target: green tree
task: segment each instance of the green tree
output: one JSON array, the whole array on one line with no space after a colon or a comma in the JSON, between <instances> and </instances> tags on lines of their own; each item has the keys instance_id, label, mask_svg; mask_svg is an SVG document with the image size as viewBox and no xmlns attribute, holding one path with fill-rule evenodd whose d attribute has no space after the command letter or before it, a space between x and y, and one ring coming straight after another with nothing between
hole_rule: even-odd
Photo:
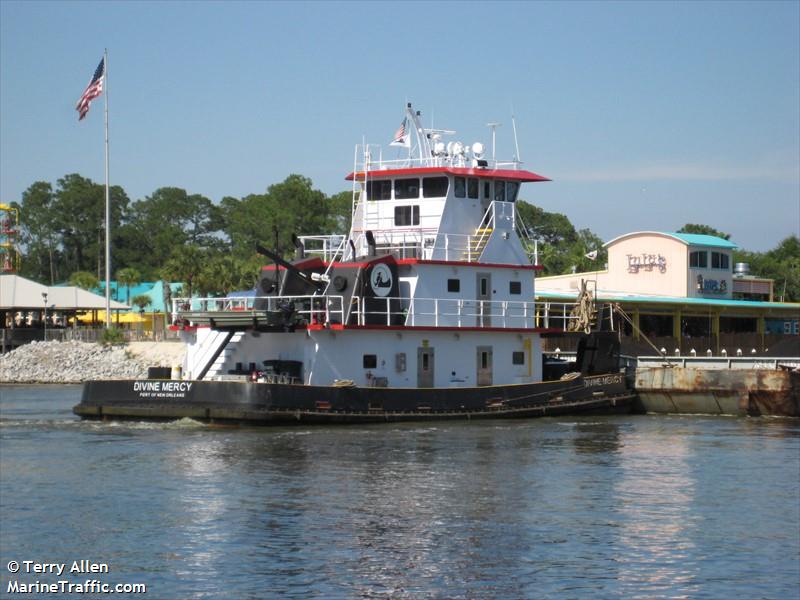
<instances>
[{"instance_id":1,"label":"green tree","mask_svg":"<svg viewBox=\"0 0 800 600\"><path fill-rule=\"evenodd\" d=\"M203 249L195 245L183 245L175 248L161 270L162 277L168 281L180 281L183 285L183 294L188 297L192 297L196 278L201 274L206 260L206 254Z\"/></svg>"},{"instance_id":2,"label":"green tree","mask_svg":"<svg viewBox=\"0 0 800 600\"><path fill-rule=\"evenodd\" d=\"M53 285L59 279L59 269L60 255L56 222L56 212L53 207L54 197L52 186L49 182L37 181L23 192L20 204L12 203L20 212L20 240L25 259L22 261L21 275Z\"/></svg>"},{"instance_id":3,"label":"green tree","mask_svg":"<svg viewBox=\"0 0 800 600\"><path fill-rule=\"evenodd\" d=\"M222 244L219 235L222 224L220 208L216 206L207 198L198 194L188 194L183 188L165 187L158 189L145 199L136 202L132 205L129 218L124 233L127 249L124 259L126 265L135 267L147 278L155 278L164 262L171 257L177 247L188 245L201 249L216 247Z\"/></svg>"},{"instance_id":4,"label":"green tree","mask_svg":"<svg viewBox=\"0 0 800 600\"><path fill-rule=\"evenodd\" d=\"M137 285L141 282L141 273L136 269L131 267L127 267L117 271L116 276L118 285L122 284L126 286L126 304L130 305L130 287Z\"/></svg>"},{"instance_id":5,"label":"green tree","mask_svg":"<svg viewBox=\"0 0 800 600\"><path fill-rule=\"evenodd\" d=\"M293 173L282 182L270 186L265 194L253 194L240 199L225 197L221 204L225 231L235 255L243 258L251 255L256 244L260 244L272 249L285 256L289 256L295 250L291 240L291 235L318 235L328 233L334 219L331 206L323 192L313 189L311 179Z\"/></svg>"},{"instance_id":6,"label":"green tree","mask_svg":"<svg viewBox=\"0 0 800 600\"><path fill-rule=\"evenodd\" d=\"M730 234L724 233L706 225L689 223L680 228L677 233L700 234L714 236L727 240L730 238Z\"/></svg>"},{"instance_id":7,"label":"green tree","mask_svg":"<svg viewBox=\"0 0 800 600\"><path fill-rule=\"evenodd\" d=\"M99 288L100 284L100 280L94 273L87 271L76 271L71 274L67 282L72 286L76 286L85 290L93 290Z\"/></svg>"},{"instance_id":8,"label":"green tree","mask_svg":"<svg viewBox=\"0 0 800 600\"><path fill-rule=\"evenodd\" d=\"M144 311L147 306L151 304L151 300L149 296L145 294L135 295L131 300L132 304L137 307L140 311Z\"/></svg>"}]
</instances>

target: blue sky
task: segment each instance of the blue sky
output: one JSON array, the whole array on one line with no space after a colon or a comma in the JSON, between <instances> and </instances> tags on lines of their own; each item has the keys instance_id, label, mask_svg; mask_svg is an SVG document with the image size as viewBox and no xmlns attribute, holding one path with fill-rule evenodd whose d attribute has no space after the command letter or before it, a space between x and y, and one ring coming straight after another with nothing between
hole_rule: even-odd
<instances>
[{"instance_id":1,"label":"blue sky","mask_svg":"<svg viewBox=\"0 0 800 600\"><path fill-rule=\"evenodd\" d=\"M589 2L525 3L448 2L358 3L22 2L0 1L0 202L18 201L29 184L75 172L103 182L103 102L96 99L85 121L78 123L74 105L107 46L109 53L111 180L136 201L165 185L177 186L213 199L259 193L293 173L305 174L328 195L350 188L344 177L352 168L354 145L360 141L387 144L400 121L406 99L423 112L424 123L454 129L465 143L491 141L485 123L498 120L498 159L513 155L512 106L516 117L521 157L527 168L554 179L552 183L528 184L520 197L551 211L563 212L579 228L588 227L605 240L636 230L673 231L690 221L726 230L742 248L764 251L800 230L800 2Z\"/></svg>"}]
</instances>

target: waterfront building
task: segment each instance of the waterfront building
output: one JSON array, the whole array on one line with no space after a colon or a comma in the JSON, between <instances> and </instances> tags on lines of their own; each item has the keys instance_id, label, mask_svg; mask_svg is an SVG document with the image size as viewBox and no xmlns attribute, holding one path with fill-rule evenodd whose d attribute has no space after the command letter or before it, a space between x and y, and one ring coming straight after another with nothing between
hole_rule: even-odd
<instances>
[{"instance_id":1,"label":"waterfront building","mask_svg":"<svg viewBox=\"0 0 800 600\"><path fill-rule=\"evenodd\" d=\"M598 306L614 303L630 318L630 322L619 314L618 324L631 350L654 351L642 338L648 338L658 347L673 353L676 348L685 354L693 349L697 352L731 353L737 350L775 353L771 348L780 347L783 352L794 350L793 355L800 355L800 303L775 301L774 281L750 275L747 265L733 263L734 243L719 237L696 234L641 231L618 236L604 245L608 252L608 262L604 269L587 272L537 278L536 299L562 302L576 297L583 280L594 294ZM551 344L559 342L564 349L564 340L552 340Z\"/></svg>"}]
</instances>

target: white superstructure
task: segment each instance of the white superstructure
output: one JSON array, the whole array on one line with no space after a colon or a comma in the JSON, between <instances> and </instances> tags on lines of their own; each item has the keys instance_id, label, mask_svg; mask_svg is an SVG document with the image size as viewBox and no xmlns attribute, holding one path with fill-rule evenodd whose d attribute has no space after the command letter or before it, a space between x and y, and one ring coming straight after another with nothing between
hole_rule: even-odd
<instances>
[{"instance_id":1,"label":"white superstructure","mask_svg":"<svg viewBox=\"0 0 800 600\"><path fill-rule=\"evenodd\" d=\"M300 237L297 242L302 258L264 267L255 298L176 299L173 318L189 345L183 375L191 380L251 375L265 380L317 385L351 381L360 386L412 388L514 384L542 380L541 332L568 329L570 305L534 303L534 277L538 267L529 260L532 248L515 208L521 184L548 180L522 168L517 161L504 163L484 158L484 145L444 140L455 132L425 129L409 104L395 143L408 155L398 160L384 160L382 150L373 144L357 147L354 171L346 177L353 183L352 227L348 236L326 235Z\"/></svg>"}]
</instances>

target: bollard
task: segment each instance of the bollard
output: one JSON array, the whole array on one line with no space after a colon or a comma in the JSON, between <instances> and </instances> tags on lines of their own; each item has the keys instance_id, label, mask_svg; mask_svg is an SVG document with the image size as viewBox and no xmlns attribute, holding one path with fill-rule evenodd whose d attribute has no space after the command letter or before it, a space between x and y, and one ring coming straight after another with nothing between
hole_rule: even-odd
<instances>
[{"instance_id":1,"label":"bollard","mask_svg":"<svg viewBox=\"0 0 800 600\"><path fill-rule=\"evenodd\" d=\"M675 357L680 356L680 350L679 348L675 348L674 353Z\"/></svg>"},{"instance_id":2,"label":"bollard","mask_svg":"<svg viewBox=\"0 0 800 600\"><path fill-rule=\"evenodd\" d=\"M713 355L712 351L711 349L707 349L706 355L708 356L706 357L712 357Z\"/></svg>"},{"instance_id":3,"label":"bollard","mask_svg":"<svg viewBox=\"0 0 800 600\"><path fill-rule=\"evenodd\" d=\"M721 351L721 355L726 358L728 354L726 349L723 348Z\"/></svg>"},{"instance_id":4,"label":"bollard","mask_svg":"<svg viewBox=\"0 0 800 600\"><path fill-rule=\"evenodd\" d=\"M179 365L177 365L172 367L171 372L171 379L174 380L181 380L182 378L182 367Z\"/></svg>"},{"instance_id":5,"label":"bollard","mask_svg":"<svg viewBox=\"0 0 800 600\"><path fill-rule=\"evenodd\" d=\"M738 348L736 351L736 355L740 357L743 355L743 352L741 348Z\"/></svg>"},{"instance_id":6,"label":"bollard","mask_svg":"<svg viewBox=\"0 0 800 600\"><path fill-rule=\"evenodd\" d=\"M690 351L690 355L693 357L696 357L697 353L695 349L693 347Z\"/></svg>"}]
</instances>

